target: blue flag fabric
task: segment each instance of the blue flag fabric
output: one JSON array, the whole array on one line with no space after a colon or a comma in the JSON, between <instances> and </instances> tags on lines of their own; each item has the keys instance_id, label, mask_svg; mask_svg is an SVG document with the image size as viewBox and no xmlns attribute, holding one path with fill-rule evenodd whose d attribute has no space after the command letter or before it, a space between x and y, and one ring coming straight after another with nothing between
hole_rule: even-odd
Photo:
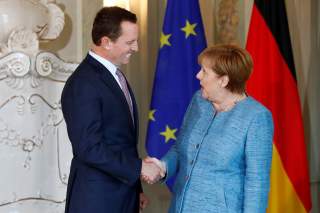
<instances>
[{"instance_id":1,"label":"blue flag fabric","mask_svg":"<svg viewBox=\"0 0 320 213\"><path fill-rule=\"evenodd\" d=\"M175 142L184 114L193 95L199 88L199 82L195 77L200 68L198 64L197 57L206 46L206 42L204 32L198 0L168 0L164 22L160 40L160 45L155 76L154 80L152 98L149 114L149 119L146 143L146 148L149 156L160 158L164 155ZM171 178L167 183L171 190L175 178Z\"/></svg>"}]
</instances>

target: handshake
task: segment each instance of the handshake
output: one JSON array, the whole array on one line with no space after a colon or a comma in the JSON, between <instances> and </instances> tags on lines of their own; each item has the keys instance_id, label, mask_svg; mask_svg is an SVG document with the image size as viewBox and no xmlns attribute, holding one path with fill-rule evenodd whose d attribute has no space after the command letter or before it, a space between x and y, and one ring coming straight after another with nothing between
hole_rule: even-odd
<instances>
[{"instance_id":1,"label":"handshake","mask_svg":"<svg viewBox=\"0 0 320 213\"><path fill-rule=\"evenodd\" d=\"M142 180L149 184L153 184L157 182L164 177L165 177L166 171L166 167L164 163L156 158L146 157L142 162L141 176Z\"/></svg>"}]
</instances>

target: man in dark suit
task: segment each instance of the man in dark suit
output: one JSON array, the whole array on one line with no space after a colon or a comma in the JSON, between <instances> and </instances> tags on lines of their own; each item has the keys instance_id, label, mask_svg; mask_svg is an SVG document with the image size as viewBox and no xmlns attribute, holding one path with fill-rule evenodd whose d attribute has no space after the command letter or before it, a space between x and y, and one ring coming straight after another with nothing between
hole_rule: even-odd
<instances>
[{"instance_id":1,"label":"man in dark suit","mask_svg":"<svg viewBox=\"0 0 320 213\"><path fill-rule=\"evenodd\" d=\"M73 154L67 191L66 206L65 212L72 213L115 213L120 212L127 213L136 212L145 207L147 200L143 194L140 179L140 175L159 175L160 170L157 166L143 162L138 156L137 148L138 128L138 119L137 108L134 96L128 83L120 70L120 66L128 63L131 55L138 50L138 28L136 15L124 9L117 7L105 7L98 12L94 21L92 32L93 47L88 54L68 80L63 90L61 101L63 114L67 125L68 134L72 145Z\"/></svg>"}]
</instances>

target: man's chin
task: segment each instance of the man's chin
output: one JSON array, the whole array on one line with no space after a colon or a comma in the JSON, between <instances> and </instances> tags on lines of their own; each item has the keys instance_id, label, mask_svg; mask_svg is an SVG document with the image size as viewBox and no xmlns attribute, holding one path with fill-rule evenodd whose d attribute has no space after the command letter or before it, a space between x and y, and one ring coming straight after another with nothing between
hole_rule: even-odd
<instances>
[{"instance_id":1,"label":"man's chin","mask_svg":"<svg viewBox=\"0 0 320 213\"><path fill-rule=\"evenodd\" d=\"M130 61L129 57L128 59L123 60L122 63L124 65L129 63Z\"/></svg>"}]
</instances>

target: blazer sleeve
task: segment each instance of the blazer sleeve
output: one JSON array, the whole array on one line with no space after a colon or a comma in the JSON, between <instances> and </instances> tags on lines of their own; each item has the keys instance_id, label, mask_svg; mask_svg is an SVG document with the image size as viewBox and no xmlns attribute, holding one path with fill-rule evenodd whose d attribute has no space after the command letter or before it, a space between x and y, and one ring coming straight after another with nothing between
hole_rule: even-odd
<instances>
[{"instance_id":1,"label":"blazer sleeve","mask_svg":"<svg viewBox=\"0 0 320 213\"><path fill-rule=\"evenodd\" d=\"M161 160L165 163L166 167L166 172L165 179L162 181L166 181L170 178L175 175L178 169L178 153L176 144L175 144L174 144L167 153ZM179 141L177 139L176 143Z\"/></svg>"},{"instance_id":2,"label":"blazer sleeve","mask_svg":"<svg viewBox=\"0 0 320 213\"><path fill-rule=\"evenodd\" d=\"M166 175L164 180L162 181L166 181L177 173L179 168L179 147L182 142L182 136L184 131L187 131L187 126L190 122L190 119L193 109L194 111L196 99L200 96L198 91L193 97L190 103L184 116L180 131L176 141L172 146L165 156L161 159L165 164L166 166Z\"/></svg>"},{"instance_id":3,"label":"blazer sleeve","mask_svg":"<svg viewBox=\"0 0 320 213\"><path fill-rule=\"evenodd\" d=\"M258 113L251 122L248 130L246 143L245 146L245 159L246 167L244 183L244 213L259 212L266 212L268 202L268 198L270 182L270 169L272 157L273 128L272 116L269 111L266 110Z\"/></svg>"},{"instance_id":4,"label":"blazer sleeve","mask_svg":"<svg viewBox=\"0 0 320 213\"><path fill-rule=\"evenodd\" d=\"M94 83L89 81L91 79L85 79L85 81L79 81L67 82L63 92L61 101L63 114L67 125L68 134L72 145L74 157L81 162L91 167L93 167L127 184L132 185L136 183L140 176L142 162L138 157L132 154L134 151L135 146L117 151L112 151L109 146L104 140L102 130L103 127L101 99L99 98L100 93Z\"/></svg>"}]
</instances>

